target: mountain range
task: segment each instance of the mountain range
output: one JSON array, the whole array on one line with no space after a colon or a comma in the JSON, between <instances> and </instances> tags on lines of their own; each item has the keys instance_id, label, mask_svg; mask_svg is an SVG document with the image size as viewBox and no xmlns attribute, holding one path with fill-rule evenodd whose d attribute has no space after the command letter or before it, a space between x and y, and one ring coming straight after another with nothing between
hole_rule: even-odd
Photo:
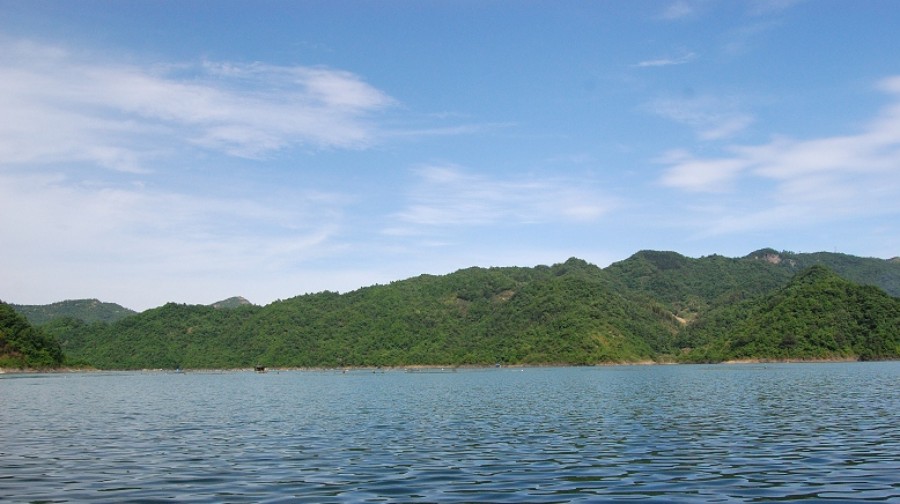
<instances>
[{"instance_id":1,"label":"mountain range","mask_svg":"<svg viewBox=\"0 0 900 504\"><path fill-rule=\"evenodd\" d=\"M208 306L169 304L140 313L129 313L95 300L59 303L42 307L14 307L44 334L58 341L68 363L115 369L148 368L202 368L348 366L535 364L587 364L646 361L669 362L714 362L733 359L889 359L900 358L900 262L824 252L807 254L762 249L739 259L714 255L693 259L674 252L643 251L603 269L576 258L552 266L485 268L468 268L443 276L425 275L345 293L321 292L256 306L239 297Z\"/></svg>"}]
</instances>

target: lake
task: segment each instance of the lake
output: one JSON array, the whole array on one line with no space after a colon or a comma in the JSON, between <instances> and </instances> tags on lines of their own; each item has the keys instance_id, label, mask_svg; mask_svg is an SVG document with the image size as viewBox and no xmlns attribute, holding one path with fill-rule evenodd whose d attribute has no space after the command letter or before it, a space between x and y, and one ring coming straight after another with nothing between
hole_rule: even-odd
<instances>
[{"instance_id":1,"label":"lake","mask_svg":"<svg viewBox=\"0 0 900 504\"><path fill-rule=\"evenodd\" d=\"M187 372L183 374L155 372L0 375L0 500L19 502L155 502L600 502L604 501L745 502L812 499L816 500L900 502L900 362L858 363L701 365L400 371Z\"/></svg>"}]
</instances>

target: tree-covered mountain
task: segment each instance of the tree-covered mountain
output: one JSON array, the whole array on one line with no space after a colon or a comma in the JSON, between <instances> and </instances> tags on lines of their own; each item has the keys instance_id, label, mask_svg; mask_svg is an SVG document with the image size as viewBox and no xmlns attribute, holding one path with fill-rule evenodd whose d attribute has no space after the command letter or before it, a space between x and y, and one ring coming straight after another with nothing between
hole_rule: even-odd
<instances>
[{"instance_id":1,"label":"tree-covered mountain","mask_svg":"<svg viewBox=\"0 0 900 504\"><path fill-rule=\"evenodd\" d=\"M814 265L795 276L788 285L768 295L742 303L720 307L686 329L679 338L681 345L695 350L690 359L713 361L748 358L793 359L851 358L872 359L897 358L900 354L900 299L891 297L876 287L858 285L842 278L824 266Z\"/></svg>"},{"instance_id":2,"label":"tree-covered mountain","mask_svg":"<svg viewBox=\"0 0 900 504\"><path fill-rule=\"evenodd\" d=\"M41 325L60 318L75 318L89 323L94 322L106 322L111 323L136 313L136 312L114 303L102 302L96 299L81 299L79 300L68 300L46 305L11 305L15 310L27 318L33 325Z\"/></svg>"},{"instance_id":3,"label":"tree-covered mountain","mask_svg":"<svg viewBox=\"0 0 900 504\"><path fill-rule=\"evenodd\" d=\"M59 317L41 327L45 333L58 338L70 362L87 363L103 368L198 368L268 366L358 366L495 364L584 364L643 361L706 361L749 357L772 358L898 358L896 300L878 289L895 289L900 282L900 262L825 253L799 254L763 249L742 258L711 256L694 259L672 252L643 251L603 269L574 258L552 266L464 269L445 276L425 275L341 294L326 292L299 296L262 307L236 302L231 309L170 304L110 323ZM773 299L800 297L819 311ZM822 276L828 267L829 281L811 282L802 279ZM833 301L838 283L847 295ZM795 343L784 339L789 328ZM833 333L837 347L826 338Z\"/></svg>"},{"instance_id":4,"label":"tree-covered mountain","mask_svg":"<svg viewBox=\"0 0 900 504\"><path fill-rule=\"evenodd\" d=\"M188 367L195 368L222 368L246 366L247 341L243 337L242 329L247 318L257 311L256 307L217 309L211 306L168 304L110 324L98 323L89 324L76 319L59 319L44 327L46 331L58 337L69 361L86 364L105 369L166 368Z\"/></svg>"},{"instance_id":5,"label":"tree-covered mountain","mask_svg":"<svg viewBox=\"0 0 900 504\"><path fill-rule=\"evenodd\" d=\"M601 269L574 259L552 267L524 268L471 268L441 277L425 275L385 285L372 286L342 295L328 292L300 296L261 307L246 306L229 310L170 304L106 326L81 324L59 333L69 356L103 367L246 367L261 364L268 366L380 366L426 364L563 363L571 364L649 360L669 346L678 328L675 319L655 305L636 301L618 292Z\"/></svg>"},{"instance_id":6,"label":"tree-covered mountain","mask_svg":"<svg viewBox=\"0 0 900 504\"><path fill-rule=\"evenodd\" d=\"M55 338L32 326L27 319L18 313L8 304L0 302L0 368L51 368L60 366L63 362L64 358L59 342Z\"/></svg>"},{"instance_id":7,"label":"tree-covered mountain","mask_svg":"<svg viewBox=\"0 0 900 504\"><path fill-rule=\"evenodd\" d=\"M794 273L785 268L775 267L769 262L749 259L730 258L714 255L697 259L689 258L673 252L641 251L623 261L612 264L606 270L621 289L634 292L648 300L654 300L661 303L669 310L688 324L712 308L759 296L785 284Z\"/></svg>"},{"instance_id":8,"label":"tree-covered mountain","mask_svg":"<svg viewBox=\"0 0 900 504\"><path fill-rule=\"evenodd\" d=\"M741 258L731 258L715 255L694 259L673 252L641 251L627 259L610 265L605 271L611 274L620 287L631 290L663 303L677 315L687 321L695 320L699 315L713 308L760 296L786 284L797 273L815 265L825 266L847 280L863 285L877 286L892 296L900 298L900 265L897 261L857 257L845 254L823 252L804 254L789 252L778 252L773 249L761 249Z\"/></svg>"},{"instance_id":9,"label":"tree-covered mountain","mask_svg":"<svg viewBox=\"0 0 900 504\"><path fill-rule=\"evenodd\" d=\"M801 271L816 265L825 266L844 278L858 284L876 286L883 290L893 297L900 297L900 258L885 260L874 258L865 258L839 253L823 252L809 253L777 252L772 249L763 249L747 255L746 259L765 261L794 273Z\"/></svg>"}]
</instances>

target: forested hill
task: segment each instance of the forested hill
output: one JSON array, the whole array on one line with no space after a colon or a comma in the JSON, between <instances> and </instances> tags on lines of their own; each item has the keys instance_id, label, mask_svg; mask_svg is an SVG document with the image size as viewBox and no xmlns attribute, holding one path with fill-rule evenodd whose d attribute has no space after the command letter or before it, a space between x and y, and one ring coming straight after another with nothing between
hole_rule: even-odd
<instances>
[{"instance_id":1,"label":"forested hill","mask_svg":"<svg viewBox=\"0 0 900 504\"><path fill-rule=\"evenodd\" d=\"M32 324L41 325L55 319L71 317L86 322L114 322L137 312L114 303L102 302L96 299L81 299L79 300L68 300L46 305L11 305L15 310L26 317Z\"/></svg>"},{"instance_id":2,"label":"forested hill","mask_svg":"<svg viewBox=\"0 0 900 504\"><path fill-rule=\"evenodd\" d=\"M863 285L870 285L879 287L893 297L900 297L900 258L896 257L889 260L885 260L874 258L862 258L846 254L826 252L808 253L776 252L772 249L763 249L749 255L746 259L766 261L795 273L816 265L825 266L847 280Z\"/></svg>"},{"instance_id":3,"label":"forested hill","mask_svg":"<svg viewBox=\"0 0 900 504\"><path fill-rule=\"evenodd\" d=\"M80 323L56 331L70 356L103 367L243 367L261 364L268 366L323 366L431 364L558 363L581 364L652 359L667 347L678 329L678 321L654 303L639 302L618 291L603 270L574 258L563 264L530 268L471 268L444 276L425 275L385 285L368 287L342 295L329 292L300 296L261 307L247 306L224 310L202 306L166 305L105 327Z\"/></svg>"},{"instance_id":4,"label":"forested hill","mask_svg":"<svg viewBox=\"0 0 900 504\"><path fill-rule=\"evenodd\" d=\"M742 258L729 258L717 255L708 256L697 259L686 257L674 252L642 251L623 261L612 264L605 271L611 274L620 286L665 303L678 315L690 320L709 308L759 296L785 284L797 273L815 265L825 266L847 280L858 284L876 286L895 297L900 297L900 261L869 258L862 258L845 254L823 252L803 254L788 252L778 252L773 249L761 249Z\"/></svg>"},{"instance_id":5,"label":"forested hill","mask_svg":"<svg viewBox=\"0 0 900 504\"><path fill-rule=\"evenodd\" d=\"M857 285L840 277L824 266L815 265L796 275L788 285L767 295L747 302L723 306L712 311L681 333L679 346L696 349L692 359L713 361L752 358L760 356L784 359L847 358L875 359L896 358L900 353L900 299L889 296L877 287Z\"/></svg>"},{"instance_id":6,"label":"forested hill","mask_svg":"<svg viewBox=\"0 0 900 504\"><path fill-rule=\"evenodd\" d=\"M0 302L0 369L7 368L54 368L63 364L63 354L58 340L33 327L23 316L18 313L8 304Z\"/></svg>"},{"instance_id":7,"label":"forested hill","mask_svg":"<svg viewBox=\"0 0 900 504\"><path fill-rule=\"evenodd\" d=\"M897 300L879 290L900 291L900 262L832 254L795 254L764 249L739 259L714 256L692 259L673 252L643 251L603 269L574 258L552 266L464 269L445 276L424 275L342 294L327 292L299 296L260 307L240 302L227 304L231 309L170 304L110 323L62 318L40 326L46 334L57 337L70 360L103 368L221 368L263 366L358 366L492 364L584 364L644 361L713 361L734 358L900 358L896 312ZM799 311L791 326L791 339L774 341L785 328L762 317L776 296L799 291L806 301L831 313L845 305L843 316L823 317L815 310ZM809 271L832 274L828 282L798 282ZM835 303L834 286L839 280L849 294ZM836 345L826 341L828 333L834 335ZM852 328L843 322L854 319Z\"/></svg>"}]
</instances>

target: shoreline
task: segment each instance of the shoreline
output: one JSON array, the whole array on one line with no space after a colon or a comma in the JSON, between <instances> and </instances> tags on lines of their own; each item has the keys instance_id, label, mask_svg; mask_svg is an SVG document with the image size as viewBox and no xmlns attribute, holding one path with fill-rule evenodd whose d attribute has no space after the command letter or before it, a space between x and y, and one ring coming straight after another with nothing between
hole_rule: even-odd
<instances>
[{"instance_id":1,"label":"shoreline","mask_svg":"<svg viewBox=\"0 0 900 504\"><path fill-rule=\"evenodd\" d=\"M735 364L788 363L830 363L853 362L866 362L858 358L850 357L832 357L828 358L758 358L732 359L720 362L723 364ZM890 362L895 361L898 359L878 359L870 362Z\"/></svg>"},{"instance_id":2,"label":"shoreline","mask_svg":"<svg viewBox=\"0 0 900 504\"><path fill-rule=\"evenodd\" d=\"M9 374L64 374L87 373L116 373L129 372L174 374L187 373L210 373L253 372L262 374L273 372L380 372L452 372L460 370L517 369L597 367L652 366L687 365L735 365L758 364L809 364L867 362L896 362L900 359L884 359L865 361L852 357L832 358L758 358L733 359L719 362L705 362L644 361L585 364L552 363L532 364L514 364L492 365L471 364L459 365L423 365L419 364L390 366L301 366L267 367L261 372L252 367L220 368L194 368L176 369L154 368L130 369L100 369L83 367L44 368L40 369L26 368L0 368L0 375Z\"/></svg>"}]
</instances>

